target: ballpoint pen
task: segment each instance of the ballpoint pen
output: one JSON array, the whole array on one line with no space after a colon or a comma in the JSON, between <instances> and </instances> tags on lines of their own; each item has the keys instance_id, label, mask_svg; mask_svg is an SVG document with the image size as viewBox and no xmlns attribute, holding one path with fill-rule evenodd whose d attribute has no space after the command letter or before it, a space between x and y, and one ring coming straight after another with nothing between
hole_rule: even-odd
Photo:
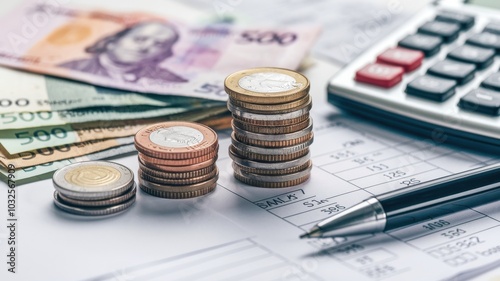
<instances>
[{"instance_id":1,"label":"ballpoint pen","mask_svg":"<svg viewBox=\"0 0 500 281\"><path fill-rule=\"evenodd\" d=\"M301 235L300 238L315 238L335 236L339 237L357 235L387 231L411 224L447 214L500 199L500 163L495 164L440 178L398 190L371 197L352 207L317 224L307 232Z\"/></svg>"}]
</instances>

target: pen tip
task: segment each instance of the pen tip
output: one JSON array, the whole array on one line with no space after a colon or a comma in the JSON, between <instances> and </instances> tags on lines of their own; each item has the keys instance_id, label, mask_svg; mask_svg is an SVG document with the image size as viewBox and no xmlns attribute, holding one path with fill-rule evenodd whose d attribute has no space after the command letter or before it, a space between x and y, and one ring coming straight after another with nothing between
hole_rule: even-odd
<instances>
[{"instance_id":1,"label":"pen tip","mask_svg":"<svg viewBox=\"0 0 500 281\"><path fill-rule=\"evenodd\" d=\"M309 238L309 233L305 233L299 236L300 239Z\"/></svg>"}]
</instances>

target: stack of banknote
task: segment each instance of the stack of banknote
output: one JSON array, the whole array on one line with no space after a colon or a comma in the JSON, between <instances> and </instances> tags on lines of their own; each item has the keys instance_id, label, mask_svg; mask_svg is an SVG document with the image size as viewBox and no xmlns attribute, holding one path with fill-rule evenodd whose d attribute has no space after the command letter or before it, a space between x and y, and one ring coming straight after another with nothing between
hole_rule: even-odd
<instances>
[{"instance_id":1,"label":"stack of banknote","mask_svg":"<svg viewBox=\"0 0 500 281\"><path fill-rule=\"evenodd\" d=\"M230 73L240 69L258 66L272 66L296 69L318 35L318 28L309 26L265 27L244 28L221 23L189 25L156 15L136 12L130 13L83 9L73 3L65 5L52 1L45 3L29 0L5 16L0 27L0 119L0 177L7 175L6 167L15 167L18 184L47 177L60 167L79 161L102 159L135 151L132 137L141 127L168 120L197 121L217 129L229 126L231 117L227 111L223 80Z\"/></svg>"}]
</instances>

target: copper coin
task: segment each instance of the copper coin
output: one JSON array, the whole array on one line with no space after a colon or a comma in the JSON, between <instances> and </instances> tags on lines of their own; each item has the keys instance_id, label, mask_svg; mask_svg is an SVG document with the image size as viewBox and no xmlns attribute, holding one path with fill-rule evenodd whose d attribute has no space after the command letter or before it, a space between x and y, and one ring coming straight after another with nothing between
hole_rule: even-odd
<instances>
[{"instance_id":1,"label":"copper coin","mask_svg":"<svg viewBox=\"0 0 500 281\"><path fill-rule=\"evenodd\" d=\"M214 165L218 157L217 154L215 157L206 161L195 164L182 166L171 166L145 162L139 157L137 158L139 159L139 163L151 169L156 170L160 172L166 172L170 173L181 172L190 172L198 170Z\"/></svg>"},{"instance_id":2,"label":"copper coin","mask_svg":"<svg viewBox=\"0 0 500 281\"><path fill-rule=\"evenodd\" d=\"M307 113L297 118L278 120L257 120L245 118L239 116L234 114L232 114L233 118L234 119L248 124L260 126L285 126L294 125L302 122L309 119L309 113Z\"/></svg>"},{"instance_id":3,"label":"copper coin","mask_svg":"<svg viewBox=\"0 0 500 281\"><path fill-rule=\"evenodd\" d=\"M267 175L271 176L284 175L296 173L301 171L307 168L312 162L313 161L309 160L307 162L301 165L289 168L281 169L265 169L253 168L241 165L235 162L232 163L234 170L239 169L242 171L249 173L260 175ZM237 166L235 169L235 165Z\"/></svg>"},{"instance_id":4,"label":"copper coin","mask_svg":"<svg viewBox=\"0 0 500 281\"><path fill-rule=\"evenodd\" d=\"M147 174L151 176L162 178L181 179L188 179L202 176L210 173L214 171L215 171L216 167L215 163L207 167L196 170L184 172L167 172L150 168L146 166L141 162L139 160L139 166L142 171Z\"/></svg>"},{"instance_id":5,"label":"copper coin","mask_svg":"<svg viewBox=\"0 0 500 281\"><path fill-rule=\"evenodd\" d=\"M264 134L272 134L270 135L279 134L286 134L296 132L304 129L309 126L310 121L311 117L299 123L283 126L266 126L268 125L262 126L256 125L241 121L237 119L233 119L231 124L233 128L236 127L242 130L249 132Z\"/></svg>"},{"instance_id":6,"label":"copper coin","mask_svg":"<svg viewBox=\"0 0 500 281\"><path fill-rule=\"evenodd\" d=\"M216 169L209 173L201 176L189 178L187 179L180 179L164 177L157 177L150 175L139 169L138 173L141 178L150 182L166 185L177 185L181 186L190 185L206 181L212 178L218 173L218 169L216 167Z\"/></svg>"},{"instance_id":7,"label":"copper coin","mask_svg":"<svg viewBox=\"0 0 500 281\"><path fill-rule=\"evenodd\" d=\"M294 186L303 183L309 179L310 178L310 174L309 173L299 178L287 181L281 182L269 182L257 180L250 178L244 176L235 172L234 173L234 177L238 180L248 185L257 186L255 187L274 188L281 188Z\"/></svg>"},{"instance_id":8,"label":"copper coin","mask_svg":"<svg viewBox=\"0 0 500 281\"><path fill-rule=\"evenodd\" d=\"M294 101L278 104L260 104L250 103L231 98L232 97L228 98L230 103L237 107L244 108L254 112L269 112L274 114L279 112L284 113L297 110L299 108L312 101L310 94L305 96Z\"/></svg>"},{"instance_id":9,"label":"copper coin","mask_svg":"<svg viewBox=\"0 0 500 281\"><path fill-rule=\"evenodd\" d=\"M228 95L234 99L257 104L275 104L284 103L299 99L308 94L310 86L309 81L306 77L292 70L280 68L263 67L238 71L229 75L224 82L225 90Z\"/></svg>"},{"instance_id":10,"label":"copper coin","mask_svg":"<svg viewBox=\"0 0 500 281\"><path fill-rule=\"evenodd\" d=\"M149 181L139 177L139 184L147 187L151 189L168 192L187 192L194 191L205 188L212 185L214 183L218 180L218 171L215 176L212 178L206 181L194 184L188 185L174 185L160 184Z\"/></svg>"},{"instance_id":11,"label":"copper coin","mask_svg":"<svg viewBox=\"0 0 500 281\"><path fill-rule=\"evenodd\" d=\"M140 153L138 153L138 157L145 163L149 163L162 165L167 166L183 166L192 165L204 162L209 160L212 159L218 155L217 150L216 150L207 154L196 157L185 159L175 159L177 160L169 159L164 159L153 157ZM218 145L217 148L218 150Z\"/></svg>"},{"instance_id":12,"label":"copper coin","mask_svg":"<svg viewBox=\"0 0 500 281\"><path fill-rule=\"evenodd\" d=\"M291 161L303 157L309 153L309 148L304 149L293 153L287 154L280 154L276 155L264 154L255 153L241 150L231 144L230 148L234 150L237 155L244 158L255 161L270 162L280 162Z\"/></svg>"},{"instance_id":13,"label":"copper coin","mask_svg":"<svg viewBox=\"0 0 500 281\"><path fill-rule=\"evenodd\" d=\"M141 190L145 191L144 192L156 197L162 198L175 199L184 199L202 196L207 194L211 192L216 188L217 184L216 182L213 184L203 188L195 190L182 192L175 192L163 191L150 188L144 185L140 185Z\"/></svg>"},{"instance_id":14,"label":"copper coin","mask_svg":"<svg viewBox=\"0 0 500 281\"><path fill-rule=\"evenodd\" d=\"M180 159L187 159L199 157L215 151L218 144L216 132L204 125L192 122L178 121L169 121L148 126L138 131L135 136L135 145L138 151L150 157L175 160Z\"/></svg>"}]
</instances>

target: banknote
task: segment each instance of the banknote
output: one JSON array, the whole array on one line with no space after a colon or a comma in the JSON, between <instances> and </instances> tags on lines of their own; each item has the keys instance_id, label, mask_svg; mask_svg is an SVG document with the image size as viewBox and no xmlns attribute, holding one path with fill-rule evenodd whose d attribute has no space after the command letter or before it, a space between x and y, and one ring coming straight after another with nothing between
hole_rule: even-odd
<instances>
[{"instance_id":1,"label":"banknote","mask_svg":"<svg viewBox=\"0 0 500 281\"><path fill-rule=\"evenodd\" d=\"M126 144L134 143L134 137L123 137L125 138L120 138L100 140L95 140L58 146L48 147L31 151L24 152L13 155L8 154L4 149L0 148L0 163L5 167L12 165L18 168L28 167L42 164L64 159L71 158L88 154L114 147L120 146Z\"/></svg>"},{"instance_id":2,"label":"banknote","mask_svg":"<svg viewBox=\"0 0 500 281\"><path fill-rule=\"evenodd\" d=\"M0 113L0 128L3 130L42 127L78 123L98 121L123 120L127 120L151 118L174 115L196 110L202 111L207 110L217 110L221 108L226 108L225 102L209 101L197 105L166 107L158 107L141 105L137 106L109 107L100 107L63 111L20 112Z\"/></svg>"},{"instance_id":3,"label":"banknote","mask_svg":"<svg viewBox=\"0 0 500 281\"><path fill-rule=\"evenodd\" d=\"M2 85L2 91L0 91L0 113L21 112L58 111L89 107L102 106L125 106L140 105L163 106L184 105L201 103L201 99L185 97L173 96L148 95L102 87L55 77L42 75L6 68L0 68L0 85Z\"/></svg>"},{"instance_id":4,"label":"banknote","mask_svg":"<svg viewBox=\"0 0 500 281\"><path fill-rule=\"evenodd\" d=\"M222 81L229 73L249 67L272 66L296 69L312 45L319 32L318 26L303 25L299 26L288 25L268 27L254 25L248 28L224 23L206 23L202 25L185 24L169 18L141 12L111 12L78 8L74 2L66 6L56 1L45 1L30 0L22 2L19 7L3 17L0 27L0 64L25 70L68 78L102 86L130 90L136 92L176 95L219 100L227 100Z\"/></svg>"},{"instance_id":5,"label":"banknote","mask_svg":"<svg viewBox=\"0 0 500 281\"><path fill-rule=\"evenodd\" d=\"M45 163L44 164L16 169L14 174L16 183L16 185L20 185L35 181L49 178L56 170L72 163L86 161L106 159L134 152L136 151L134 144L128 144L124 145L89 154L77 157L71 158ZM8 171L0 165L0 179L7 183Z\"/></svg>"},{"instance_id":6,"label":"banknote","mask_svg":"<svg viewBox=\"0 0 500 281\"><path fill-rule=\"evenodd\" d=\"M100 139L116 138L134 135L138 130L147 125L170 120L197 121L201 123L206 123L202 120L227 112L226 107L218 107L206 110L193 110L178 114L166 116L162 118L131 120L105 121L59 125L50 126L8 130L0 130L0 144L9 154L13 154L31 150L35 150L49 146L57 146ZM208 120L208 125L212 124L214 127L229 126L227 120L219 120L215 119Z\"/></svg>"}]
</instances>

